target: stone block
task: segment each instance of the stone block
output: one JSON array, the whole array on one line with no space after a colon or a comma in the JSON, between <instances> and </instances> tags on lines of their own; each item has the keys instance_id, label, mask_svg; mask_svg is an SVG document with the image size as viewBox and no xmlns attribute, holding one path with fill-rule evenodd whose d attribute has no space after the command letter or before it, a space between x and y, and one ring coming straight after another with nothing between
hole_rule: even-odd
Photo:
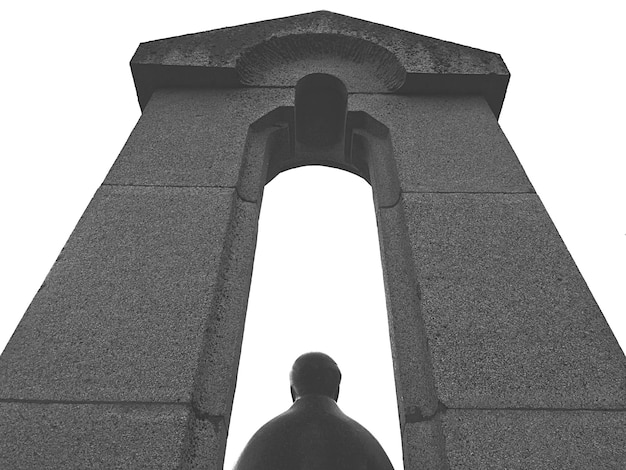
<instances>
[{"instance_id":1,"label":"stone block","mask_svg":"<svg viewBox=\"0 0 626 470\"><path fill-rule=\"evenodd\" d=\"M404 469L409 470L427 469L431 470L449 470L447 464L447 458L440 414L431 419L407 423L403 429L403 453Z\"/></svg>"},{"instance_id":2,"label":"stone block","mask_svg":"<svg viewBox=\"0 0 626 470\"><path fill-rule=\"evenodd\" d=\"M223 468L227 436L228 433L225 421L222 417L210 416L200 416L195 409L196 413L189 418L187 436L180 465L178 470L222 470Z\"/></svg>"},{"instance_id":3,"label":"stone block","mask_svg":"<svg viewBox=\"0 0 626 470\"><path fill-rule=\"evenodd\" d=\"M211 307L212 321L207 329L203 350L198 363L194 393L194 408L203 415L216 415L224 417L225 423L229 423L230 414L235 388L250 286L257 233L259 213L259 205L243 201L236 197L229 234L229 239L224 249L226 255L221 269L218 292Z\"/></svg>"},{"instance_id":4,"label":"stone block","mask_svg":"<svg viewBox=\"0 0 626 470\"><path fill-rule=\"evenodd\" d=\"M410 241L406 229L406 224L401 203L389 208L377 208L376 214L381 250L383 271L389 323L389 331L392 349L397 398L401 425L405 422L432 416L437 411L438 403L434 380L432 362L423 320L420 309L420 300L415 268L412 262Z\"/></svg>"},{"instance_id":5,"label":"stone block","mask_svg":"<svg viewBox=\"0 0 626 470\"><path fill-rule=\"evenodd\" d=\"M449 410L443 414L442 423L446 452L450 470L500 469L517 470L623 470L626 466L626 412L596 411L518 410Z\"/></svg>"},{"instance_id":6,"label":"stone block","mask_svg":"<svg viewBox=\"0 0 626 470\"><path fill-rule=\"evenodd\" d=\"M572 259L537 196L532 194L403 194L404 205L421 294L422 314L426 328L439 399L448 407L480 407L585 408L594 409L623 408L626 404L626 359Z\"/></svg>"},{"instance_id":7,"label":"stone block","mask_svg":"<svg viewBox=\"0 0 626 470\"><path fill-rule=\"evenodd\" d=\"M199 357L205 345L205 335L214 329L215 313L211 308L222 271L224 251L234 208L235 192L231 189L103 186L96 194L18 327L0 360L0 398L36 400L159 401L167 402L190 401ZM217 397L224 403L229 399Z\"/></svg>"},{"instance_id":8,"label":"stone block","mask_svg":"<svg viewBox=\"0 0 626 470\"><path fill-rule=\"evenodd\" d=\"M373 95L356 94L350 95L349 106L350 111L365 111L389 128L402 190L406 192L506 192L525 193L534 191L525 173L485 99L477 95L415 96L395 95Z\"/></svg>"},{"instance_id":9,"label":"stone block","mask_svg":"<svg viewBox=\"0 0 626 470\"><path fill-rule=\"evenodd\" d=\"M235 187L238 180L249 125L277 107L293 105L294 89L275 89L162 90L155 92L140 119L105 180L105 184L187 186Z\"/></svg>"},{"instance_id":10,"label":"stone block","mask_svg":"<svg viewBox=\"0 0 626 470\"><path fill-rule=\"evenodd\" d=\"M0 406L0 468L15 470L79 469L178 469L182 457L190 410L184 405L100 404L54 404L3 402Z\"/></svg>"}]
</instances>

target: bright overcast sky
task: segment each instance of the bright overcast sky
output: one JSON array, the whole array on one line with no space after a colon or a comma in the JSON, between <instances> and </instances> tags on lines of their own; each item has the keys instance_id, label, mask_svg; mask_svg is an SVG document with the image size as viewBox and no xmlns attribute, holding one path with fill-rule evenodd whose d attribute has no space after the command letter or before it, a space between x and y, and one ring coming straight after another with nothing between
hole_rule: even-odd
<instances>
[{"instance_id":1,"label":"bright overcast sky","mask_svg":"<svg viewBox=\"0 0 626 470\"><path fill-rule=\"evenodd\" d=\"M1 109L2 128L0 173L1 241L0 351L6 343L92 196L104 178L140 115L128 62L140 42L324 9L501 54L512 75L500 120L506 134L622 346L626 350L626 303L622 292L626 284L626 242L624 112L626 108L623 14L617 1L578 2L527 1L523 2L482 1L381 3L349 2L193 2L181 0L166 2L62 2L5 2L0 10L3 51L0 85L4 94ZM301 189L302 198L318 189L296 180L298 172L310 183L319 173L294 170L292 184ZM347 173L344 179L327 189L341 192L347 178L362 183ZM265 204L269 199L271 186L291 177L287 172L267 187ZM319 287L316 296L325 296L324 287ZM301 241L303 247L314 242Z\"/></svg>"}]
</instances>

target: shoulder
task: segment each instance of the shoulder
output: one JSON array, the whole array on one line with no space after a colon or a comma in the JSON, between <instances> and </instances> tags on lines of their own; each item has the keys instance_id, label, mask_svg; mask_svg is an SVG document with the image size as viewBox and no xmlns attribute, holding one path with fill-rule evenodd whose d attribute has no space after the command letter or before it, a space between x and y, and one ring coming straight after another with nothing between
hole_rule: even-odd
<instances>
[{"instance_id":1,"label":"shoulder","mask_svg":"<svg viewBox=\"0 0 626 470\"><path fill-rule=\"evenodd\" d=\"M350 463L350 468L368 470L394 470L385 452L373 435L356 421L350 418L336 407L325 407L321 409L301 404L274 418L259 429L253 436L244 449L236 465L234 470L274 470L282 468L296 469L301 467L303 461L314 463L316 468L334 469L339 462Z\"/></svg>"},{"instance_id":2,"label":"shoulder","mask_svg":"<svg viewBox=\"0 0 626 470\"><path fill-rule=\"evenodd\" d=\"M288 411L271 420L261 427L252 437L244 448L233 470L259 470L276 468L274 460L281 455L283 459L293 445L292 441L293 436L297 435L297 419Z\"/></svg>"},{"instance_id":3,"label":"shoulder","mask_svg":"<svg viewBox=\"0 0 626 470\"><path fill-rule=\"evenodd\" d=\"M375 437L363 426L361 424L345 415L344 414L342 419L350 426L355 434L355 440L359 442L359 447L362 449L363 455L367 456L368 464L368 469L373 470L393 470L393 467L384 449Z\"/></svg>"}]
</instances>

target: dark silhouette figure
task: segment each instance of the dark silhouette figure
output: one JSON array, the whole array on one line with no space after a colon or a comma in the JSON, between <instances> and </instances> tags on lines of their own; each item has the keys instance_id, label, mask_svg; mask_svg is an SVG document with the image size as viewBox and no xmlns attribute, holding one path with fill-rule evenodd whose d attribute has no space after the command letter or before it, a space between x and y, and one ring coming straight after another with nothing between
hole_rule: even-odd
<instances>
[{"instance_id":1,"label":"dark silhouette figure","mask_svg":"<svg viewBox=\"0 0 626 470\"><path fill-rule=\"evenodd\" d=\"M384 450L375 438L362 426L344 414L337 405L341 375L337 364L328 356L322 353L308 353L301 356L295 361L290 376L291 392L294 403L288 410L267 423L256 432L243 451L233 470L394 470Z\"/></svg>"}]
</instances>

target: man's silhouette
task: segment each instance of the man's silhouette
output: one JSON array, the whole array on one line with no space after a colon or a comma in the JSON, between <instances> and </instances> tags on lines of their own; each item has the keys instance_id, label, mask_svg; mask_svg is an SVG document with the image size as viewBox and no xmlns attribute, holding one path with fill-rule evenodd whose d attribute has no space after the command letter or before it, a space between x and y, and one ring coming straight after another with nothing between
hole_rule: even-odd
<instances>
[{"instance_id":1,"label":"man's silhouette","mask_svg":"<svg viewBox=\"0 0 626 470\"><path fill-rule=\"evenodd\" d=\"M385 452L376 439L362 426L341 412L336 402L338 397L341 374L337 365L330 357L322 353L308 353L301 356L295 361L290 376L293 405L284 413L271 420L255 433L243 451L234 470L394 470Z\"/></svg>"}]
</instances>

